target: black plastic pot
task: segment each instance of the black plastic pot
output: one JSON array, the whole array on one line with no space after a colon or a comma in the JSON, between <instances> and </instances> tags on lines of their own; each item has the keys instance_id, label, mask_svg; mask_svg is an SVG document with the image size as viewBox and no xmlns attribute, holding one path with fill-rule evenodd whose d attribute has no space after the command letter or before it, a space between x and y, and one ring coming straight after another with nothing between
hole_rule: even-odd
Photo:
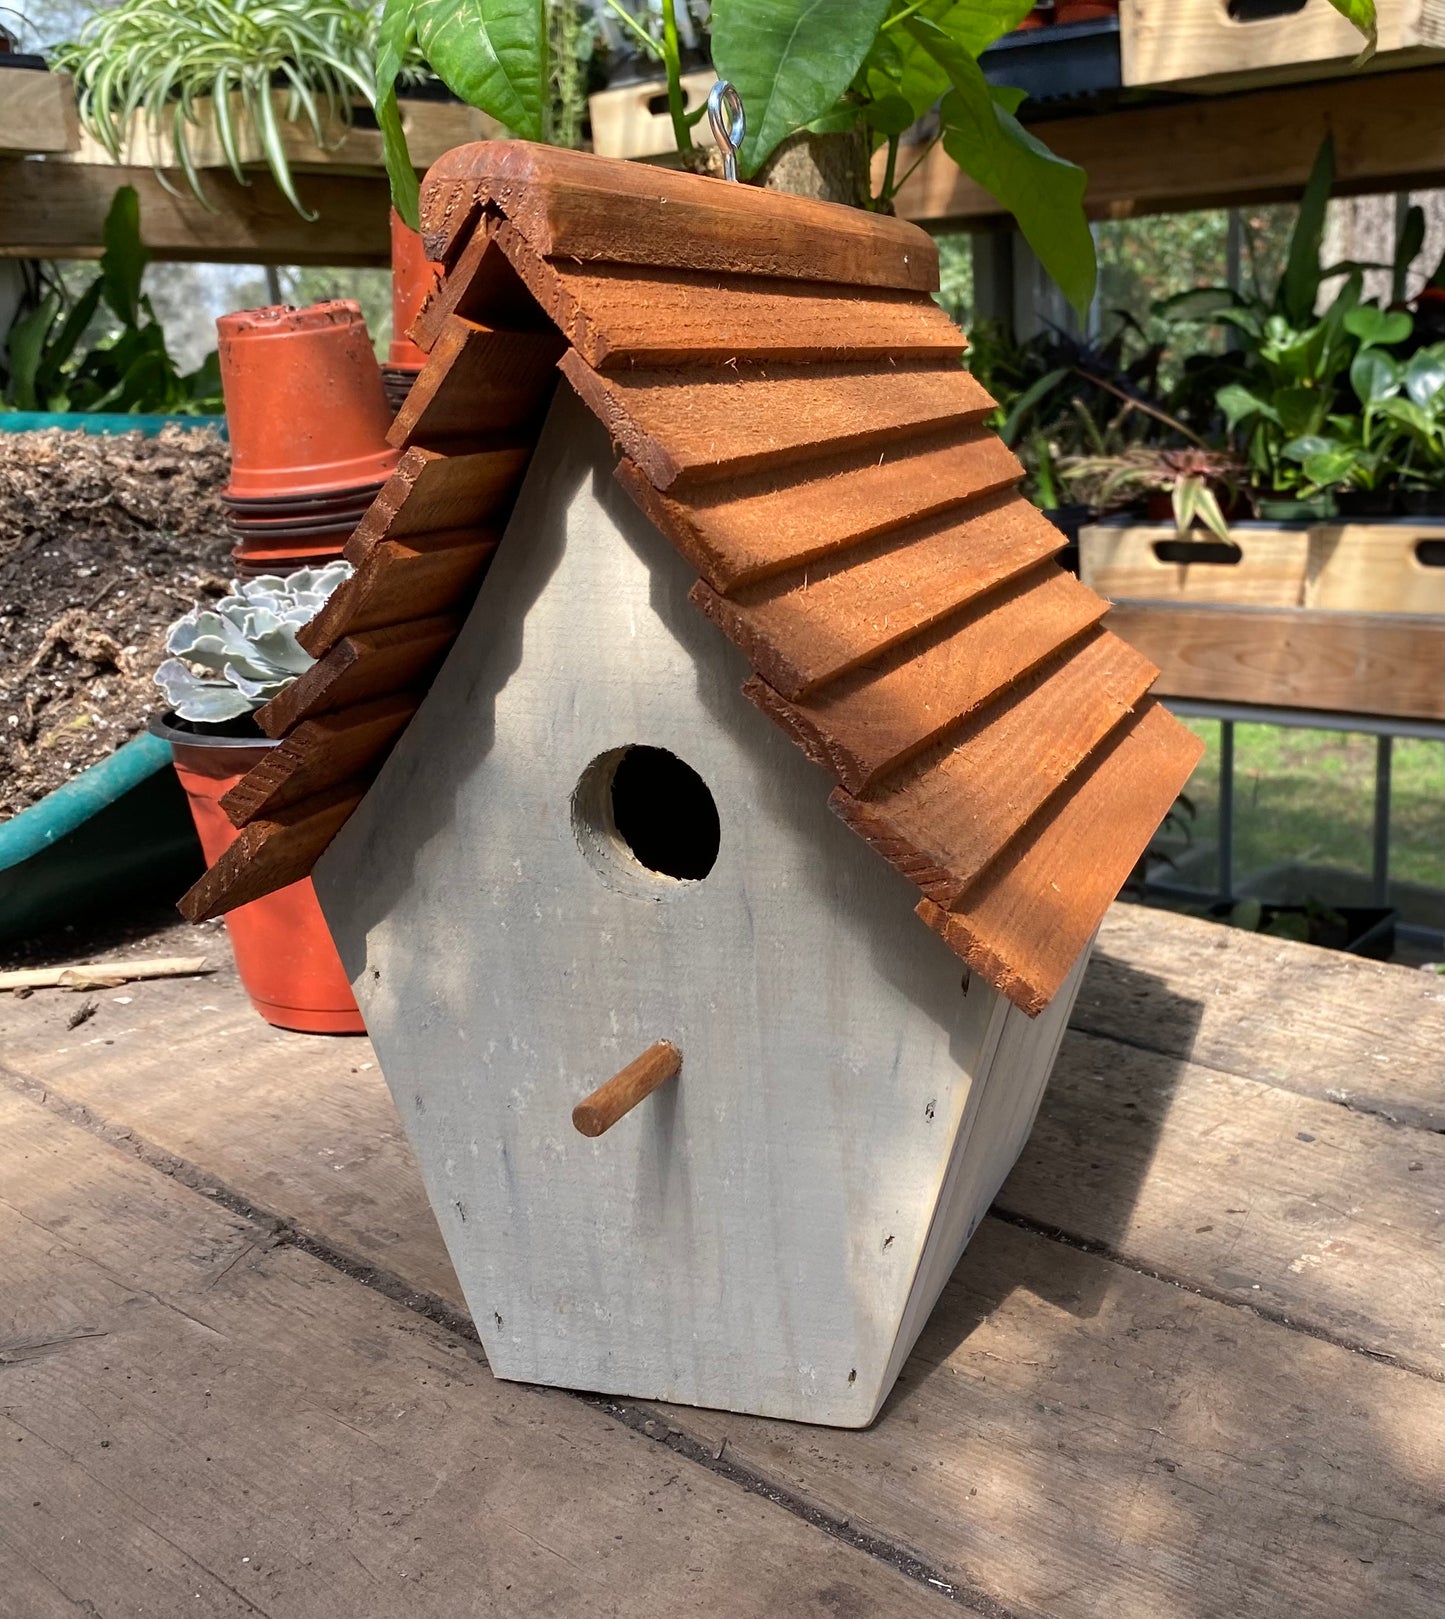
<instances>
[{"instance_id":1,"label":"black plastic pot","mask_svg":"<svg viewBox=\"0 0 1445 1619\"><path fill-rule=\"evenodd\" d=\"M1401 510L1409 517L1445 517L1445 490L1432 490L1408 489L1401 492L1399 498Z\"/></svg>"},{"instance_id":2,"label":"black plastic pot","mask_svg":"<svg viewBox=\"0 0 1445 1619\"><path fill-rule=\"evenodd\" d=\"M1362 490L1340 490L1335 497L1339 515L1343 517L1366 519L1379 519L1397 516L1403 508L1398 493L1393 490L1366 491Z\"/></svg>"},{"instance_id":3,"label":"black plastic pot","mask_svg":"<svg viewBox=\"0 0 1445 1619\"><path fill-rule=\"evenodd\" d=\"M1330 910L1342 920L1338 925L1311 924L1309 942L1314 945L1381 961L1389 960L1394 953L1397 912L1394 908L1331 906ZM1308 908L1303 905L1263 903L1260 932L1267 933L1272 919L1282 915L1308 916ZM1210 915L1221 920L1228 919L1235 902L1222 901L1210 906Z\"/></svg>"}]
</instances>

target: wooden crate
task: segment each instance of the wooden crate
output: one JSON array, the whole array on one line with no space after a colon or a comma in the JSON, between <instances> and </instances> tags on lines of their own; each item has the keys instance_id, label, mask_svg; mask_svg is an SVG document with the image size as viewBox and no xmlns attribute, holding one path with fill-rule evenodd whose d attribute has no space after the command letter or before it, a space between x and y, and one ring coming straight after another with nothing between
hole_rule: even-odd
<instances>
[{"instance_id":1,"label":"wooden crate","mask_svg":"<svg viewBox=\"0 0 1445 1619\"><path fill-rule=\"evenodd\" d=\"M1148 602L1118 604L1109 614L1105 624L1161 667L1155 690L1162 696L1419 719L1445 720L1445 622L1420 616Z\"/></svg>"},{"instance_id":2,"label":"wooden crate","mask_svg":"<svg viewBox=\"0 0 1445 1619\"><path fill-rule=\"evenodd\" d=\"M617 158L638 158L668 154L677 148L666 103L666 83L661 80L643 82L597 93L588 100L594 150L598 155ZM704 102L717 77L710 70L682 76L681 85L689 112ZM696 145L715 145L707 116L692 128L692 138Z\"/></svg>"},{"instance_id":3,"label":"wooden crate","mask_svg":"<svg viewBox=\"0 0 1445 1619\"><path fill-rule=\"evenodd\" d=\"M1378 613L1399 613L1445 616L1445 519L1405 522L1337 523L1311 529L1304 605L1310 608Z\"/></svg>"},{"instance_id":4,"label":"wooden crate","mask_svg":"<svg viewBox=\"0 0 1445 1619\"><path fill-rule=\"evenodd\" d=\"M1208 91L1230 90L1254 83L1286 81L1348 71L1363 50L1362 36L1327 0L1307 0L1301 9L1258 20L1240 21L1230 16L1227 0L1121 0L1121 71L1125 86L1170 85ZM1437 59L1445 42L1445 6L1438 0L1377 0L1379 44L1372 68L1400 67Z\"/></svg>"},{"instance_id":5,"label":"wooden crate","mask_svg":"<svg viewBox=\"0 0 1445 1619\"><path fill-rule=\"evenodd\" d=\"M65 74L29 69L0 68L0 153L64 153L77 149L80 136L71 79Z\"/></svg>"},{"instance_id":6,"label":"wooden crate","mask_svg":"<svg viewBox=\"0 0 1445 1619\"><path fill-rule=\"evenodd\" d=\"M1080 573L1084 583L1111 600L1181 601L1295 608L1303 604L1310 551L1310 532L1303 527L1248 523L1232 526L1238 561L1206 560L1183 562L1168 559L1181 543L1173 524L1107 523L1085 526L1080 533ZM1221 544L1198 528L1186 545L1198 548L1207 558Z\"/></svg>"},{"instance_id":7,"label":"wooden crate","mask_svg":"<svg viewBox=\"0 0 1445 1619\"><path fill-rule=\"evenodd\" d=\"M290 166L298 172L369 173L384 168L380 131L325 118L323 112L323 143L313 142L308 125L280 122L281 142ZM498 136L502 127L481 111L457 102L401 98L398 106L415 168L422 171L453 147ZM135 114L117 160L87 131L81 130L73 161L82 164L177 169L173 143L168 133L153 134L142 112ZM189 151L198 170L228 167L209 100L197 102L197 122L188 129ZM239 94L231 97L240 160L245 168L264 168L267 162L259 132L241 115ZM272 96L279 118L286 104L285 92L278 90Z\"/></svg>"}]
</instances>

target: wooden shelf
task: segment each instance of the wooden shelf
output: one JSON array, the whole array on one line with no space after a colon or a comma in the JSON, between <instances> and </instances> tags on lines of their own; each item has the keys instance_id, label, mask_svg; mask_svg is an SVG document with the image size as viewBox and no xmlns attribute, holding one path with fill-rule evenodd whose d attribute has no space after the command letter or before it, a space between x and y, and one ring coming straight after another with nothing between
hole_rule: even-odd
<instances>
[{"instance_id":1,"label":"wooden shelf","mask_svg":"<svg viewBox=\"0 0 1445 1619\"><path fill-rule=\"evenodd\" d=\"M249 185L240 185L228 171L210 172L205 183L217 211L209 211L191 195L178 171L159 175L151 168L0 158L0 257L99 258L103 223L117 187L130 184L139 192L142 239L156 260L386 267L390 262L389 189L384 175L306 174L297 177L300 196L321 217L311 224L296 213L267 174L257 174Z\"/></svg>"},{"instance_id":2,"label":"wooden shelf","mask_svg":"<svg viewBox=\"0 0 1445 1619\"><path fill-rule=\"evenodd\" d=\"M1363 74L1342 85L1335 81L1134 107L1038 123L1037 132L1061 155L1084 166L1090 176L1086 205L1092 217L1110 218L1298 198L1325 134L1335 135L1338 196L1438 185L1445 162L1445 67L1433 66L1392 73ZM933 227L979 228L1011 224L994 198L935 147L900 191L897 201L899 215ZM907 149L898 158L901 173L911 162Z\"/></svg>"},{"instance_id":3,"label":"wooden shelf","mask_svg":"<svg viewBox=\"0 0 1445 1619\"><path fill-rule=\"evenodd\" d=\"M1320 709L1412 719L1445 720L1445 621L1423 616L1132 601L1115 604L1105 621L1109 628L1156 663L1162 671L1154 690L1160 695L1281 708Z\"/></svg>"}]
</instances>

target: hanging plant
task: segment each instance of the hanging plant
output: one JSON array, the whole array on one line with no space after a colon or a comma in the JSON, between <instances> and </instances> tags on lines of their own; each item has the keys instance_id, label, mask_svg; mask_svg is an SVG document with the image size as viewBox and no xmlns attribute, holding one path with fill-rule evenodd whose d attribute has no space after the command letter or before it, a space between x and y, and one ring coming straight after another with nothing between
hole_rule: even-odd
<instances>
[{"instance_id":1,"label":"hanging plant","mask_svg":"<svg viewBox=\"0 0 1445 1619\"><path fill-rule=\"evenodd\" d=\"M374 16L344 0L121 0L120 5L91 15L74 42L57 48L55 64L74 75L80 120L118 162L138 114L155 142L168 141L191 190L209 208L190 144L209 114L228 166L239 182L248 183L241 159L241 134L254 131L276 184L294 208L306 218L314 218L297 196L283 140L282 125L300 125L319 146L349 125L353 100L372 100L376 29Z\"/></svg>"}]
</instances>

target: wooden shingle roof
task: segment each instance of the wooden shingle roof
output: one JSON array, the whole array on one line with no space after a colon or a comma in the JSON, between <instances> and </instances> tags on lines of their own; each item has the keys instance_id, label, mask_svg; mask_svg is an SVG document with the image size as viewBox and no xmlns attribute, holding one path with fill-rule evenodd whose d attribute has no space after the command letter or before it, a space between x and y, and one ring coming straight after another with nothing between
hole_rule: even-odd
<instances>
[{"instance_id":1,"label":"wooden shingle roof","mask_svg":"<svg viewBox=\"0 0 1445 1619\"><path fill-rule=\"evenodd\" d=\"M1201 745L1148 695L1155 667L1100 624L1107 605L1054 562L1061 536L1017 491L1020 463L983 423L994 403L959 363L965 339L936 306L937 253L925 233L893 219L704 178L504 141L457 149L430 171L422 204L427 253L448 271L413 331L431 356L392 429L402 460L346 548L357 570L300 636L319 661L258 715L280 746L223 801L241 836L182 902L193 921L219 914L306 874L357 803L449 650L503 531L560 371L612 434L622 485L700 575L691 599L754 667L743 692L833 778L833 810L922 892L917 912L971 968L1032 1014L1048 1003L1193 768Z\"/></svg>"}]
</instances>

